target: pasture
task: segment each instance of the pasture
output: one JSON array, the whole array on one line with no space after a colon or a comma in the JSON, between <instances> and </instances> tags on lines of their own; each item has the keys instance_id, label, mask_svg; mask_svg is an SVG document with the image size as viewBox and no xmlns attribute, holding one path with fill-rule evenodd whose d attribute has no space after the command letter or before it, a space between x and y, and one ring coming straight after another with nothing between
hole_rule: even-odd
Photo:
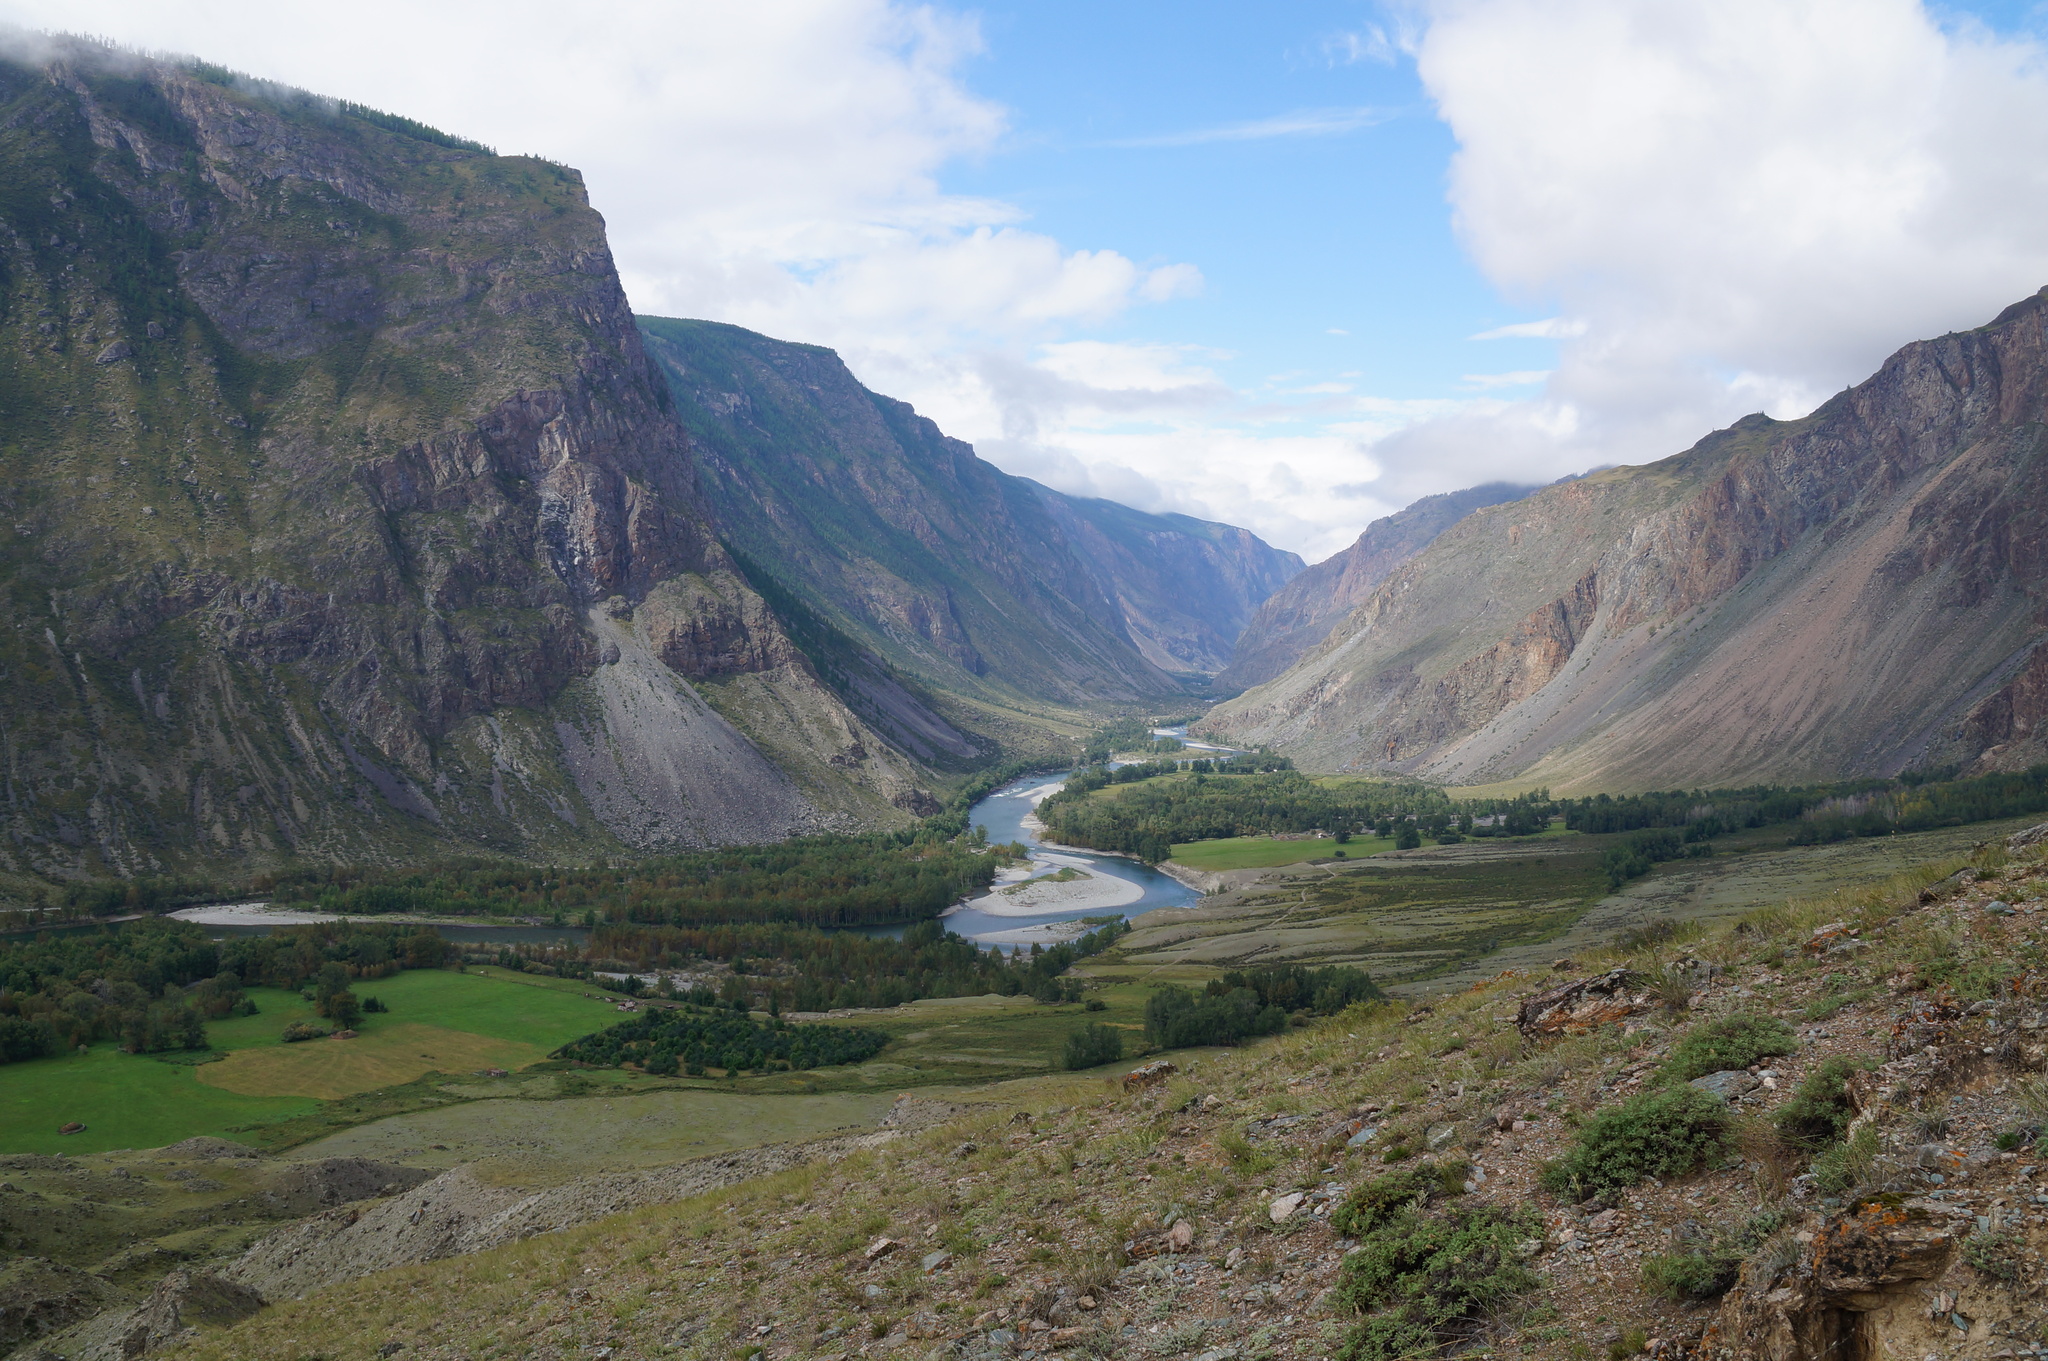
<instances>
[{"instance_id":1,"label":"pasture","mask_svg":"<svg viewBox=\"0 0 2048 1361\"><path fill-rule=\"evenodd\" d=\"M248 990L259 1014L210 1023L209 1041L225 1058L198 1064L165 1061L183 1056L130 1055L107 1043L81 1053L0 1066L0 1153L93 1152L119 1148L153 1147L201 1134L238 1138L253 1128L307 1117L338 1098L409 1083L433 1073L466 1074L478 1069L524 1067L564 1042L622 1019L611 1002L585 998L591 985L491 970L418 970L356 983L357 994L380 997L390 1012L365 1016L355 1039L283 1043L280 1032L293 1021L318 1021L311 1004L295 993L261 988ZM88 1126L81 1134L59 1135L57 1129L74 1121Z\"/></svg>"}]
</instances>

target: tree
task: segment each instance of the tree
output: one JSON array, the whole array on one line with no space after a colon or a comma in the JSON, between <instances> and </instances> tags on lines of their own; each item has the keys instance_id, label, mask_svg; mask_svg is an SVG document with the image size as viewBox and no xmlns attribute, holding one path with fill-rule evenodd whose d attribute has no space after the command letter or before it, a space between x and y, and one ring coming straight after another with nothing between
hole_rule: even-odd
<instances>
[{"instance_id":1,"label":"tree","mask_svg":"<svg viewBox=\"0 0 2048 1361\"><path fill-rule=\"evenodd\" d=\"M1098 1023L1091 1023L1082 1029L1068 1035L1061 1065L1068 1070L1078 1070L1118 1061L1123 1057L1123 1037L1120 1030Z\"/></svg>"},{"instance_id":2,"label":"tree","mask_svg":"<svg viewBox=\"0 0 2048 1361\"><path fill-rule=\"evenodd\" d=\"M1412 821L1403 821L1394 831L1394 847L1398 850L1416 849L1422 844L1419 830Z\"/></svg>"},{"instance_id":3,"label":"tree","mask_svg":"<svg viewBox=\"0 0 2048 1361\"><path fill-rule=\"evenodd\" d=\"M338 1029L352 1029L360 1022L362 1010L357 998L352 991L345 989L328 997L321 1011Z\"/></svg>"}]
</instances>

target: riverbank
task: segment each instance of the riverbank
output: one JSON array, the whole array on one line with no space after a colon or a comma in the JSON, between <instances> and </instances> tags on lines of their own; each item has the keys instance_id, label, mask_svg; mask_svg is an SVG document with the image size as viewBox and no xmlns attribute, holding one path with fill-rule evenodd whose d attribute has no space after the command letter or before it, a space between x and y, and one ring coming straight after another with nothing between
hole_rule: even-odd
<instances>
[{"instance_id":1,"label":"riverbank","mask_svg":"<svg viewBox=\"0 0 2048 1361\"><path fill-rule=\"evenodd\" d=\"M484 928L499 927L546 927L551 923L539 918L456 917L409 914L348 915L318 912L274 906L266 902L248 902L233 904L215 904L182 909L166 914L169 918L199 925L245 928L269 928L328 923L346 920L432 927Z\"/></svg>"}]
</instances>

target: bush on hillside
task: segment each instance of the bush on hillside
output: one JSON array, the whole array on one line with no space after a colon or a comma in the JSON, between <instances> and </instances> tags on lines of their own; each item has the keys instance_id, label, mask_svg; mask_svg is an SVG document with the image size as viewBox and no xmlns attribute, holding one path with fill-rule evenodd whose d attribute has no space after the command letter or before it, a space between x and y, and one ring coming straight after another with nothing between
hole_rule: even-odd
<instances>
[{"instance_id":1,"label":"bush on hillside","mask_svg":"<svg viewBox=\"0 0 2048 1361\"><path fill-rule=\"evenodd\" d=\"M1485 1319L1541 1282L1526 1262L1522 1245L1543 1233L1541 1219L1532 1212L1483 1207L1428 1217L1412 1209L1402 1209L1344 1258L1334 1298L1341 1307L1375 1315L1352 1329L1338 1352L1343 1361L1390 1361L1438 1352L1447 1343L1473 1332Z\"/></svg>"},{"instance_id":2,"label":"bush on hillside","mask_svg":"<svg viewBox=\"0 0 2048 1361\"><path fill-rule=\"evenodd\" d=\"M1669 1078L1684 1082L1715 1072L1745 1068L1768 1057L1790 1054L1798 1045L1792 1030L1777 1018L1738 1012L1694 1027L1673 1048L1662 1072Z\"/></svg>"},{"instance_id":3,"label":"bush on hillside","mask_svg":"<svg viewBox=\"0 0 2048 1361\"><path fill-rule=\"evenodd\" d=\"M1352 1238L1365 1238L1406 1209L1419 1207L1432 1201L1462 1193L1468 1165L1456 1162L1424 1163L1373 1178L1356 1186L1331 1214L1330 1223L1337 1232Z\"/></svg>"},{"instance_id":4,"label":"bush on hillside","mask_svg":"<svg viewBox=\"0 0 2048 1361\"><path fill-rule=\"evenodd\" d=\"M1793 1095L1773 1116L1773 1122L1781 1138L1794 1147L1810 1152L1820 1150L1838 1141L1851 1123L1855 1112L1848 1090L1848 1079L1857 1069L1848 1059L1834 1058L1824 1062L1804 1079Z\"/></svg>"},{"instance_id":5,"label":"bush on hillside","mask_svg":"<svg viewBox=\"0 0 2048 1361\"><path fill-rule=\"evenodd\" d=\"M1575 1146L1545 1168L1540 1181L1546 1189L1572 1197L1630 1186L1650 1176L1673 1177L1694 1171L1720 1152L1728 1132L1728 1113L1722 1101L1688 1085L1639 1095L1596 1115L1581 1131Z\"/></svg>"}]
</instances>

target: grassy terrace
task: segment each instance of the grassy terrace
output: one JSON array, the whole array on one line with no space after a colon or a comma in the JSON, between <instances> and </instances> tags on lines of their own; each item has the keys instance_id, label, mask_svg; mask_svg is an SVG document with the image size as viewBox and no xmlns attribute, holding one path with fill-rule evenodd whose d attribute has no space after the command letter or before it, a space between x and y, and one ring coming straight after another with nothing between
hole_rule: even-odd
<instances>
[{"instance_id":1,"label":"grassy terrace","mask_svg":"<svg viewBox=\"0 0 2048 1361\"><path fill-rule=\"evenodd\" d=\"M1102 1011L995 996L927 1000L846 1020L890 1033L891 1043L874 1059L859 1065L738 1078L661 1079L614 1069L570 1074L546 1055L565 1042L622 1020L611 1000L592 1000L590 984L485 968L466 971L416 970L356 985L359 994L381 998L391 1011L365 1016L355 1039L283 1043L278 1036L291 1021L318 1021L309 1002L281 989L251 989L259 1015L210 1023L211 1055L130 1055L106 1043L84 1053L0 1066L0 1153L72 1153L159 1146L197 1135L222 1136L268 1148L287 1148L402 1114L409 1129L431 1129L457 1160L466 1143L497 1148L507 1127L547 1129L556 1118L539 1107L593 1091L622 1096L719 1092L756 1097L829 1096L810 1115L792 1107L784 1133L747 1134L766 1117L741 1103L714 1120L713 1147L819 1132L846 1123L843 1097L865 1112L868 1097L922 1086L980 1082L1052 1072L1069 1032L1092 1021L1124 1029L1135 1051L1150 985L1182 975L1098 979L1088 996L1106 1006ZM595 1134L570 1140L583 1156L602 1152ZM88 1126L82 1134L58 1135L57 1129L74 1120Z\"/></svg>"}]
</instances>

